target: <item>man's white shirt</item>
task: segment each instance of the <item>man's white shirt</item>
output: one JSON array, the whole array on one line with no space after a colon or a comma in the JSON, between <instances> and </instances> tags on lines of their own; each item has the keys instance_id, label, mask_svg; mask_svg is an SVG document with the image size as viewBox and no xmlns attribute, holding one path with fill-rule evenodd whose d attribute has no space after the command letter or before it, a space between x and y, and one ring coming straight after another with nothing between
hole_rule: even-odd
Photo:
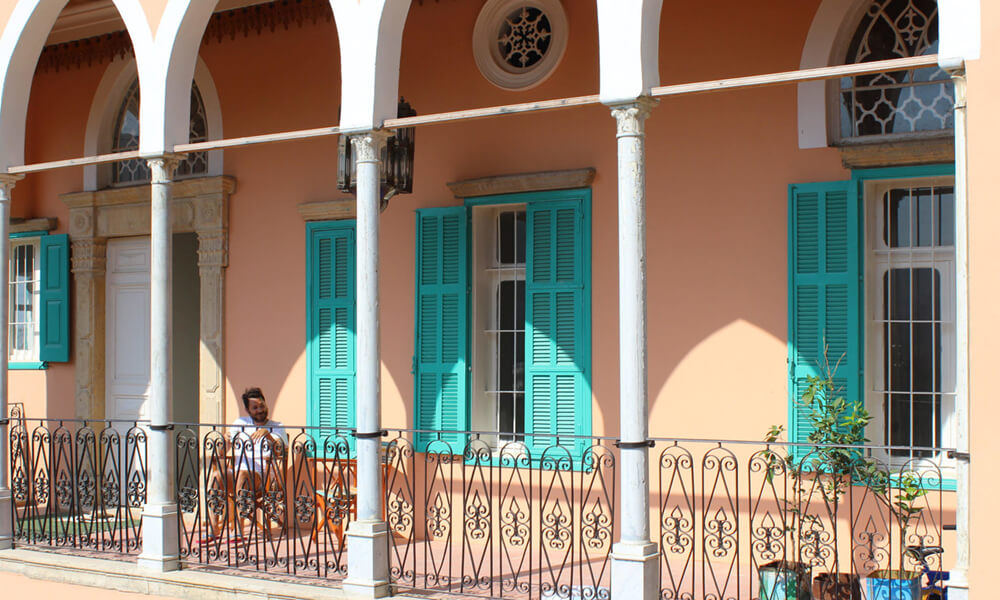
<instances>
[{"instance_id":1,"label":"man's white shirt","mask_svg":"<svg viewBox=\"0 0 1000 600\"><path fill-rule=\"evenodd\" d=\"M276 444L273 437L277 437L283 445L287 447L287 435L282 423L270 419L265 425L259 426L254 423L252 418L248 416L240 416L234 421L230 432L233 445L234 458L238 471L251 470L256 473L263 473L266 460L270 457L272 449ZM265 436L252 441L252 435L259 429L265 429L273 436L268 442Z\"/></svg>"}]
</instances>

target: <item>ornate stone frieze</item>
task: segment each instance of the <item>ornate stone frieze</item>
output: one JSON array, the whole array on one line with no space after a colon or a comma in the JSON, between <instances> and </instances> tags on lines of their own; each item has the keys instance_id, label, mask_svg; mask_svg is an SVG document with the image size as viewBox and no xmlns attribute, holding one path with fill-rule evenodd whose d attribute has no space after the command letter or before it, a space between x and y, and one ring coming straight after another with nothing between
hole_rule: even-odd
<instances>
[{"instance_id":1,"label":"ornate stone frieze","mask_svg":"<svg viewBox=\"0 0 1000 600\"><path fill-rule=\"evenodd\" d=\"M107 240L99 238L79 239L72 241L71 255L72 271L75 277L90 273L99 273L102 277L106 271L106 256Z\"/></svg>"}]
</instances>

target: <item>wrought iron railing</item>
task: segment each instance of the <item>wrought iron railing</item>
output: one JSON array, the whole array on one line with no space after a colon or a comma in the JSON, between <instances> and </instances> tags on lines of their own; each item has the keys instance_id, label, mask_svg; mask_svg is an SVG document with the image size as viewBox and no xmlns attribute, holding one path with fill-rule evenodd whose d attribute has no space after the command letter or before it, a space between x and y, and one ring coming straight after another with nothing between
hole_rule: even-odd
<instances>
[{"instance_id":1,"label":"wrought iron railing","mask_svg":"<svg viewBox=\"0 0 1000 600\"><path fill-rule=\"evenodd\" d=\"M386 516L391 535L390 572L395 587L493 597L546 598L607 598L610 594L610 553L616 530L616 452L613 439L519 435L517 441L503 440L499 434L478 432L449 433L390 430L386 450Z\"/></svg>"},{"instance_id":2,"label":"wrought iron railing","mask_svg":"<svg viewBox=\"0 0 1000 600\"><path fill-rule=\"evenodd\" d=\"M658 438L650 455L651 524L658 548L661 599L778 599L777 588L791 579L818 598L870 598L862 579L879 570L918 571L906 547L944 545L942 530L953 521L954 495L947 493L947 449L805 446L776 443ZM612 438L505 436L496 433L389 430L381 443L390 577L395 588L489 597L603 599L611 595L611 548L623 515L618 514L620 451ZM337 580L347 575L346 531L356 515L356 467L352 431L300 427L254 435L255 428L174 424L176 494L180 512L180 553L185 565ZM141 551L141 512L146 490L146 428L131 422L28 419L21 415L10 423L10 466L16 544L131 554ZM947 556L931 558L932 569L949 563Z\"/></svg>"},{"instance_id":3,"label":"wrought iron railing","mask_svg":"<svg viewBox=\"0 0 1000 600\"><path fill-rule=\"evenodd\" d=\"M658 519L662 599L709 598L720 600L751 598L774 600L793 597L795 587L817 599L871 599L862 579L881 569L919 573L920 567L907 546L941 546L943 525L946 502L942 462L947 462L947 449L864 446L820 446L734 441L658 439L654 458L658 463L654 510ZM931 560L931 567L941 568L941 555ZM781 587L793 587L786 596Z\"/></svg>"},{"instance_id":4,"label":"wrought iron railing","mask_svg":"<svg viewBox=\"0 0 1000 600\"><path fill-rule=\"evenodd\" d=\"M180 555L188 566L198 565L337 579L346 575L345 533L352 517L356 493L354 483L356 470L351 451L353 440L350 431L304 427L268 429L269 436L255 435L255 427L175 425L176 488L180 515Z\"/></svg>"},{"instance_id":5,"label":"wrought iron railing","mask_svg":"<svg viewBox=\"0 0 1000 600\"><path fill-rule=\"evenodd\" d=\"M76 420L32 419L24 416L23 412L12 413L9 428L9 468L13 506L14 541L18 544L78 549L96 552L134 554L141 551L141 512L146 492L146 432L136 422L103 420L90 421Z\"/></svg>"}]
</instances>

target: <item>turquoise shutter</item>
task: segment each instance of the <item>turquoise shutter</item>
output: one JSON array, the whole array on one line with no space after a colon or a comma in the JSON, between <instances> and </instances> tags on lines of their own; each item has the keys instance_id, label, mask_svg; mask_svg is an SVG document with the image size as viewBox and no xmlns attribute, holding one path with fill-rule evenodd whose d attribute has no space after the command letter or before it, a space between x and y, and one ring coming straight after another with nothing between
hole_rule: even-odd
<instances>
[{"instance_id":1,"label":"turquoise shutter","mask_svg":"<svg viewBox=\"0 0 1000 600\"><path fill-rule=\"evenodd\" d=\"M307 225L307 335L308 421L309 425L343 429L355 428L355 380L356 372L355 349L355 230L353 221L339 221L331 223L311 223ZM338 436L348 441L353 454L354 437L345 432L338 432ZM324 432L318 439L336 439L328 432Z\"/></svg>"},{"instance_id":2,"label":"turquoise shutter","mask_svg":"<svg viewBox=\"0 0 1000 600\"><path fill-rule=\"evenodd\" d=\"M530 202L527 209L527 240L525 352L526 424L528 444L534 459L542 458L544 451L553 458L566 457L566 452L550 448L558 444L578 457L589 444L588 440L558 436L589 435L591 394L588 378L590 352L589 341L589 274L586 261L589 251L585 213L580 200Z\"/></svg>"},{"instance_id":3,"label":"turquoise shutter","mask_svg":"<svg viewBox=\"0 0 1000 600\"><path fill-rule=\"evenodd\" d=\"M465 207L417 210L416 254L415 345L415 429L442 431L467 430L468 379L467 358L467 221ZM465 435L420 433L416 437L417 451L464 453Z\"/></svg>"},{"instance_id":4,"label":"turquoise shutter","mask_svg":"<svg viewBox=\"0 0 1000 600\"><path fill-rule=\"evenodd\" d=\"M40 251L41 255L40 324L41 325L39 359L44 362L68 362L70 349L70 292L69 241L68 234L46 235L40 237Z\"/></svg>"},{"instance_id":5,"label":"turquoise shutter","mask_svg":"<svg viewBox=\"0 0 1000 600\"><path fill-rule=\"evenodd\" d=\"M789 440L806 443L812 431L808 419L811 409L802 407L799 401L808 384L807 377L821 375L825 364L824 343L828 345L828 356L831 367L836 365L835 383L844 399L863 402L862 374L863 354L861 267L861 216L856 182L842 182L790 185L789 235ZM793 452L802 457L806 449Z\"/></svg>"}]
</instances>

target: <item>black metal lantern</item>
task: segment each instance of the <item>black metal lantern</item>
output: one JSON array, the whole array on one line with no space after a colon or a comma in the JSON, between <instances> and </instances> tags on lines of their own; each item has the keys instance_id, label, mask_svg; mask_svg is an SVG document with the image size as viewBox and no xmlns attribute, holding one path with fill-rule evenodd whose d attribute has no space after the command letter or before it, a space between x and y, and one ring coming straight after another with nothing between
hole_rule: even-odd
<instances>
[{"instance_id":1,"label":"black metal lantern","mask_svg":"<svg viewBox=\"0 0 1000 600\"><path fill-rule=\"evenodd\" d=\"M397 129L393 135L388 138L382 150L381 161L380 191L382 200L380 210L384 210L387 206L390 198L397 194L412 192L415 136L415 127ZM338 141L338 189L347 193L356 194L356 162L349 136L341 135ZM417 114L409 104L401 97L398 106L397 117L411 117Z\"/></svg>"}]
</instances>

